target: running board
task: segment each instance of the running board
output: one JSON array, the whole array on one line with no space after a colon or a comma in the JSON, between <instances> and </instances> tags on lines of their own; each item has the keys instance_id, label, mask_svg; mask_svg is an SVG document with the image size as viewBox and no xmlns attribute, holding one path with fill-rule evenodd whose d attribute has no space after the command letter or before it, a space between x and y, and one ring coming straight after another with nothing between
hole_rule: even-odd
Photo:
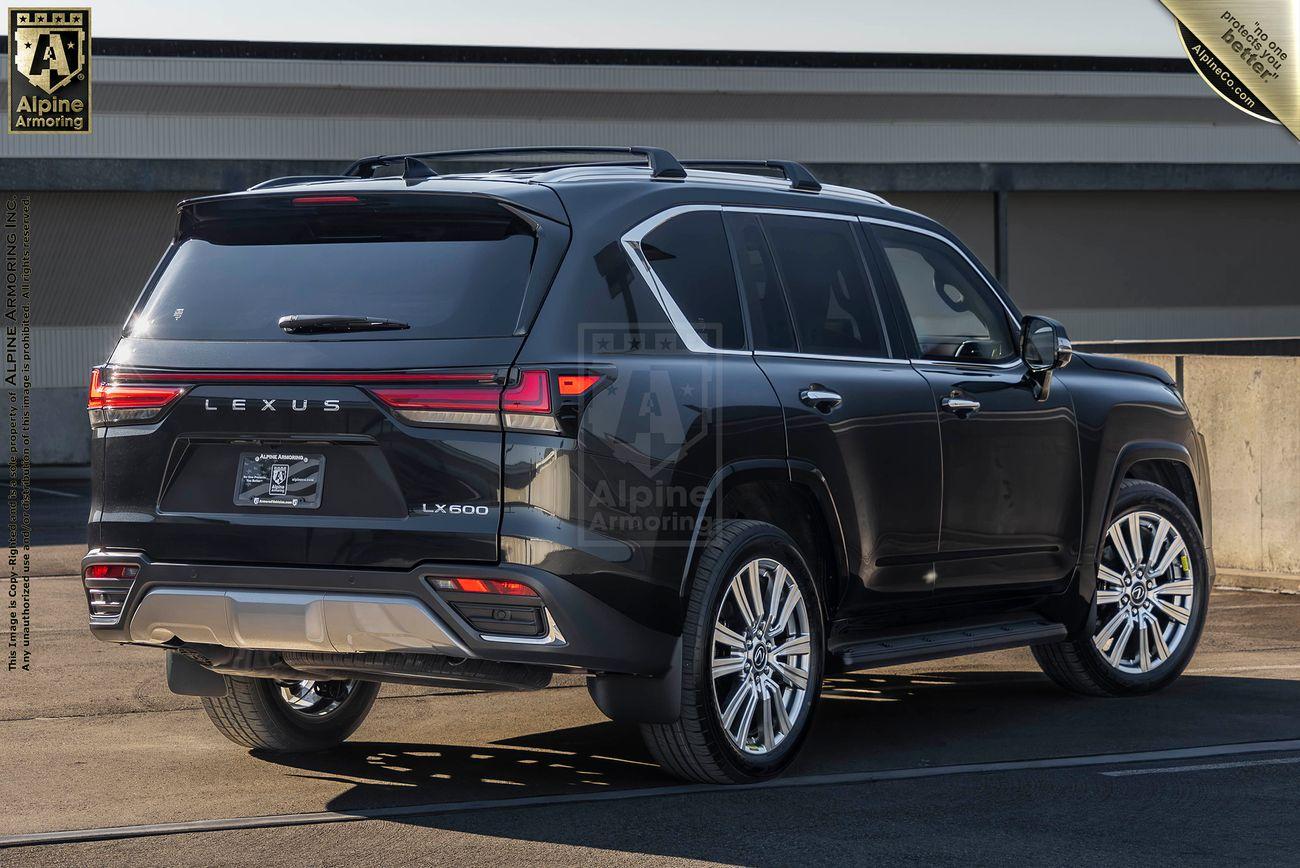
<instances>
[{"instance_id":1,"label":"running board","mask_svg":"<svg viewBox=\"0 0 1300 868\"><path fill-rule=\"evenodd\" d=\"M977 653L1056 641L1067 638L1065 625L1035 617L1021 620L990 623L892 636L853 644L837 650L845 671Z\"/></svg>"}]
</instances>

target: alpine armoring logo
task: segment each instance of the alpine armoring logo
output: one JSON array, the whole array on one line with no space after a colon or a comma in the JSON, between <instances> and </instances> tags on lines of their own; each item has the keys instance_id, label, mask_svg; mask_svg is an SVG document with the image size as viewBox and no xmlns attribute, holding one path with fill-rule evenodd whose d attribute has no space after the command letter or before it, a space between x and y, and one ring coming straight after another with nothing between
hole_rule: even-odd
<instances>
[{"instance_id":1,"label":"alpine armoring logo","mask_svg":"<svg viewBox=\"0 0 1300 868\"><path fill-rule=\"evenodd\" d=\"M9 10L9 55L12 60L9 77L9 133L90 133L90 76L91 46L89 9L42 9L20 8Z\"/></svg>"},{"instance_id":2,"label":"alpine armoring logo","mask_svg":"<svg viewBox=\"0 0 1300 868\"><path fill-rule=\"evenodd\" d=\"M1280 121L1247 86L1239 81L1208 45L1200 40L1179 21L1177 27L1185 49L1197 72L1219 95L1238 109L1259 119L1276 124Z\"/></svg>"}]
</instances>

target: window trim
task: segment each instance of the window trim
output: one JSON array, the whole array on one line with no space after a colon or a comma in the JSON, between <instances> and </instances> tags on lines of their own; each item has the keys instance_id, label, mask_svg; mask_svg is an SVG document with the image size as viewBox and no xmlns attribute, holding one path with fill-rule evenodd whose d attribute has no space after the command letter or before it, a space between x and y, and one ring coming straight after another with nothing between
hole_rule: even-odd
<instances>
[{"instance_id":1,"label":"window trim","mask_svg":"<svg viewBox=\"0 0 1300 868\"><path fill-rule=\"evenodd\" d=\"M858 216L858 220L864 224L886 226L939 240L958 254L978 277L979 281L998 302L1005 314L1013 344L1013 352L1020 344L1020 325L1015 314L1001 293L987 278L977 263L950 239L939 233L920 227L881 218ZM1023 361L1018 355L1005 362L973 360L959 360L931 359L918 355L910 361L919 364L946 366L969 367L973 366L982 369L1009 369L1022 365ZM895 293L899 296L898 300L906 314L909 327L914 328L911 324L911 315L897 285L897 276L887 258L881 267L889 269ZM872 242L879 247L884 248L875 232L869 232Z\"/></svg>"},{"instance_id":2,"label":"window trim","mask_svg":"<svg viewBox=\"0 0 1300 868\"><path fill-rule=\"evenodd\" d=\"M750 349L729 349L712 347L701 338L650 264L641 247L643 239L661 225L678 216L695 211L766 214L838 220L856 224L862 221L875 219L852 214L760 206L739 206L698 203L674 206L659 212L640 222L621 236L624 251L647 285L683 344L689 352L754 356L758 355L819 360L878 363L911 364L912 360L893 356L894 349L880 293L884 288L876 285L879 281L860 239L855 237L860 259L875 299L875 308L890 357L844 356L784 351L754 350L745 297L737 275L737 287L743 320ZM734 259L734 249L728 233L729 258ZM890 224L906 228L905 224ZM792 326L797 329L792 317Z\"/></svg>"},{"instance_id":3,"label":"window trim","mask_svg":"<svg viewBox=\"0 0 1300 868\"><path fill-rule=\"evenodd\" d=\"M752 355L752 349L729 349L712 347L700 337L665 285L651 266L642 248L642 242L653 231L669 221L684 214L700 211L714 211L721 215L723 209L721 205L693 204L672 207L658 213L636 225L622 236L621 241L628 256L651 290L652 294L663 310L684 346L691 352L736 355ZM744 313L738 286L737 299L741 305L742 321Z\"/></svg>"}]
</instances>

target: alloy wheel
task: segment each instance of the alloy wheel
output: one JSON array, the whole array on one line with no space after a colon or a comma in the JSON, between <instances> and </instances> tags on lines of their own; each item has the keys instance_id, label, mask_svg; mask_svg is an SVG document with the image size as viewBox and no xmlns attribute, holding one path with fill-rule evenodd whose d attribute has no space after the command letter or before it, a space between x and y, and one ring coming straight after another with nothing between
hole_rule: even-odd
<instances>
[{"instance_id":1,"label":"alloy wheel","mask_svg":"<svg viewBox=\"0 0 1300 868\"><path fill-rule=\"evenodd\" d=\"M1105 537L1098 568L1098 581L1096 593L1097 625L1093 638L1094 646L1111 667L1129 674L1145 674L1169 661L1186 636L1193 609L1195 581L1184 538L1165 517L1149 511L1136 511L1120 517L1110 526Z\"/></svg>"},{"instance_id":2,"label":"alloy wheel","mask_svg":"<svg viewBox=\"0 0 1300 868\"><path fill-rule=\"evenodd\" d=\"M313 718L319 718L329 715L343 705L357 684L356 680L332 680L328 681L308 680L296 680L294 681L276 681L281 700L294 713Z\"/></svg>"},{"instance_id":3,"label":"alloy wheel","mask_svg":"<svg viewBox=\"0 0 1300 868\"><path fill-rule=\"evenodd\" d=\"M812 638L807 604L790 570L772 558L757 558L744 565L733 577L723 595L714 624L711 670L715 705L722 726L735 747L744 753L762 755L775 750L794 730L808 710L812 662Z\"/></svg>"}]
</instances>

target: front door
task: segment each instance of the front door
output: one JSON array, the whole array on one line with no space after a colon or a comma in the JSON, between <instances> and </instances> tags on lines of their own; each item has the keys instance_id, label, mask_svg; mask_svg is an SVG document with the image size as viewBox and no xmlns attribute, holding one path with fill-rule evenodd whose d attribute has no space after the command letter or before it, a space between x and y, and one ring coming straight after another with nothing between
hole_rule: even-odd
<instances>
[{"instance_id":1,"label":"front door","mask_svg":"<svg viewBox=\"0 0 1300 868\"><path fill-rule=\"evenodd\" d=\"M938 412L943 458L943 508L937 565L937 590L989 587L1022 590L1028 585L1056 583L1069 577L1079 557L1082 506L1079 445L1073 404L1063 384L1056 382L1042 401L1019 356L1013 320L1006 305L960 250L938 235L892 226L872 225L873 234L894 277L905 320L914 331L914 367L928 382Z\"/></svg>"},{"instance_id":2,"label":"front door","mask_svg":"<svg viewBox=\"0 0 1300 868\"><path fill-rule=\"evenodd\" d=\"M894 358L876 294L867 273L855 219L728 210L727 224L744 290L757 359L785 409L791 465L822 475L835 505L847 553L849 575L836 611L840 618L850 618L885 600L901 601L933 591L933 559L939 531L940 447L933 400L926 380L903 358Z\"/></svg>"}]
</instances>

